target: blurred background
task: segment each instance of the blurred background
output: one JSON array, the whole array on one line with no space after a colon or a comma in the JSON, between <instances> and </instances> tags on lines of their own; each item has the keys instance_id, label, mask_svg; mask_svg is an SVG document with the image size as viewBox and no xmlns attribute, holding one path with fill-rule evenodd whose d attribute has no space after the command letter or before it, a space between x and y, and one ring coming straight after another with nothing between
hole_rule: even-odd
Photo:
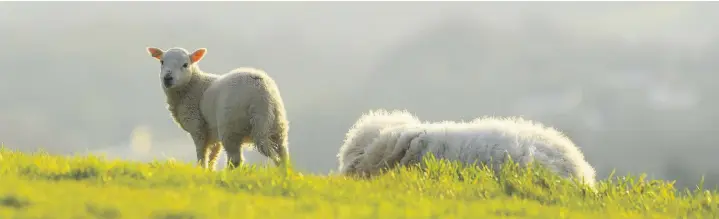
<instances>
[{"instance_id":1,"label":"blurred background","mask_svg":"<svg viewBox=\"0 0 719 219\"><path fill-rule=\"evenodd\" d=\"M144 161L173 158L190 162L196 158L191 138L171 120L160 85L158 62L147 54L145 47L183 47L190 50L205 46L209 52L199 65L206 71L221 74L240 66L260 67L274 77L282 92L290 122L290 154L298 169L323 175L337 169L336 154L347 130L362 113L374 108L407 109L425 120L467 120L481 115L522 116L556 127L571 136L603 179L614 169L619 174L647 172L649 178L677 180L677 186L693 188L704 174L708 189L719 184L719 134L715 125L719 120L719 95L716 87L719 47L719 4L712 2L249 2L0 2L0 141L7 148L30 152L41 150L56 154L105 154L110 158ZM267 160L255 152L245 152L250 162L261 163Z\"/></svg>"}]
</instances>

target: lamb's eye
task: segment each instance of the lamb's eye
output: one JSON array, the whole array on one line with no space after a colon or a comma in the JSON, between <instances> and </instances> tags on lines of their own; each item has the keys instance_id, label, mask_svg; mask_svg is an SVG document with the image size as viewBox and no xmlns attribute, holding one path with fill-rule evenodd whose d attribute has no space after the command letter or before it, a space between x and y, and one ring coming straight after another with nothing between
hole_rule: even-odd
<instances>
[{"instance_id":1,"label":"lamb's eye","mask_svg":"<svg viewBox=\"0 0 719 219\"><path fill-rule=\"evenodd\" d=\"M188 67L188 63L184 63L183 66L183 68L187 68Z\"/></svg>"}]
</instances>

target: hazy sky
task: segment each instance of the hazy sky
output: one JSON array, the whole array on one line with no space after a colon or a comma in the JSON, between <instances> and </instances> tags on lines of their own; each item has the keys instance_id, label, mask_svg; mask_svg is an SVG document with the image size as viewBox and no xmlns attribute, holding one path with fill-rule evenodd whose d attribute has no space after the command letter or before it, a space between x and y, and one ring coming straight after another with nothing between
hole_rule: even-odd
<instances>
[{"instance_id":1,"label":"hazy sky","mask_svg":"<svg viewBox=\"0 0 719 219\"><path fill-rule=\"evenodd\" d=\"M195 157L191 139L170 120L158 79L158 63L145 52L147 45L163 48L178 46L193 50L204 46L209 52L199 65L206 71L221 74L239 66L263 67L278 83L290 117L290 146L293 159L302 170L324 173L336 168L336 154L346 131L360 114L372 108L407 108L426 120L465 119L483 115L527 115L568 132L603 175L615 168L624 171L646 171L665 178L663 171L673 156L701 172L716 171L709 167L719 164L708 155L719 151L710 147L717 138L704 132L712 131L714 117L713 62L717 43L718 5L712 2L275 2L0 2L0 67L0 101L6 104L0 111L0 139L7 147L31 151L40 148L56 153L83 153L96 150L127 159L174 157L190 161ZM135 145L148 154L131 152L131 133L140 127L147 136L136 138ZM252 161L259 162L265 158L250 155Z\"/></svg>"}]
</instances>

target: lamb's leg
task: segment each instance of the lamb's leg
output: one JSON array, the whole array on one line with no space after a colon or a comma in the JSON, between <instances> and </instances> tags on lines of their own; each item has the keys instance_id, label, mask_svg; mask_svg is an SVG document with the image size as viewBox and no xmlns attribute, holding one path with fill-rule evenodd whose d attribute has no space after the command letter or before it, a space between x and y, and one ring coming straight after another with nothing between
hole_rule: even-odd
<instances>
[{"instance_id":1,"label":"lamb's leg","mask_svg":"<svg viewBox=\"0 0 719 219\"><path fill-rule=\"evenodd\" d=\"M279 155L278 150L279 145L274 142L271 138L272 132L270 131L272 127L270 121L273 121L272 116L265 113L253 112L252 118L250 119L251 129L250 135L253 142L256 150L261 154L269 158L274 162L275 166L279 166L281 164L282 160Z\"/></svg>"},{"instance_id":2,"label":"lamb's leg","mask_svg":"<svg viewBox=\"0 0 719 219\"><path fill-rule=\"evenodd\" d=\"M194 142L196 148L197 162L202 168L207 168L208 164L207 160L209 149L207 142L207 135L203 132L195 132L197 133L192 133L191 136Z\"/></svg>"},{"instance_id":3,"label":"lamb's leg","mask_svg":"<svg viewBox=\"0 0 719 219\"><path fill-rule=\"evenodd\" d=\"M273 149L274 145L266 136L259 135L254 135L252 138L255 149L261 154L271 159L275 164L276 165L278 164L279 160L275 154L275 150Z\"/></svg>"},{"instance_id":4,"label":"lamb's leg","mask_svg":"<svg viewBox=\"0 0 719 219\"><path fill-rule=\"evenodd\" d=\"M212 144L211 146L210 144L210 149L208 159L208 168L212 169L210 170L215 170L218 158L220 151L223 148L218 144Z\"/></svg>"},{"instance_id":5,"label":"lamb's leg","mask_svg":"<svg viewBox=\"0 0 719 219\"><path fill-rule=\"evenodd\" d=\"M271 159L276 167L286 167L289 163L288 148L284 145L278 144L279 140L274 140L277 138L270 137L264 132L259 131L255 132L258 129L254 129L252 135L252 139L256 149L261 154Z\"/></svg>"},{"instance_id":6,"label":"lamb's leg","mask_svg":"<svg viewBox=\"0 0 719 219\"><path fill-rule=\"evenodd\" d=\"M233 169L241 166L244 162L244 155L243 157L241 146L244 136L238 133L234 133L230 132L228 133L224 133L221 137L221 141L224 149L227 155L227 168Z\"/></svg>"},{"instance_id":7,"label":"lamb's leg","mask_svg":"<svg viewBox=\"0 0 719 219\"><path fill-rule=\"evenodd\" d=\"M272 137L271 135L271 140L275 146L274 148L275 150L275 154L277 155L277 159L274 160L276 166L285 166L289 164L289 155L288 148L286 144L287 141L285 140L286 136L274 135Z\"/></svg>"}]
</instances>

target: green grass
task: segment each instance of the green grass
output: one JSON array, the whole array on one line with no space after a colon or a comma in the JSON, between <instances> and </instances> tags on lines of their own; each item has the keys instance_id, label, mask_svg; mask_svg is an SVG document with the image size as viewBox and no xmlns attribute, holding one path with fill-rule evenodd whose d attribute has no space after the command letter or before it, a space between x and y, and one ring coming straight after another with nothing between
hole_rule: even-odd
<instances>
[{"instance_id":1,"label":"green grass","mask_svg":"<svg viewBox=\"0 0 719 219\"><path fill-rule=\"evenodd\" d=\"M459 168L456 164L429 160L427 172L412 168L394 170L371 181L341 177L304 174L284 169L250 166L231 171L205 171L188 163L166 162L143 163L106 160L99 157L72 157L54 156L42 153L28 154L0 148L0 218L51 218L55 219L96 218L160 218L164 219L235 218L281 219L298 218L471 218L544 218L548 219L569 218L717 218L719 214L719 193L705 190L676 191L670 182L642 180L638 177L612 177L599 183L596 192L553 175L541 168L521 168L513 164L506 165L501 173L494 174L486 168Z\"/></svg>"}]
</instances>

